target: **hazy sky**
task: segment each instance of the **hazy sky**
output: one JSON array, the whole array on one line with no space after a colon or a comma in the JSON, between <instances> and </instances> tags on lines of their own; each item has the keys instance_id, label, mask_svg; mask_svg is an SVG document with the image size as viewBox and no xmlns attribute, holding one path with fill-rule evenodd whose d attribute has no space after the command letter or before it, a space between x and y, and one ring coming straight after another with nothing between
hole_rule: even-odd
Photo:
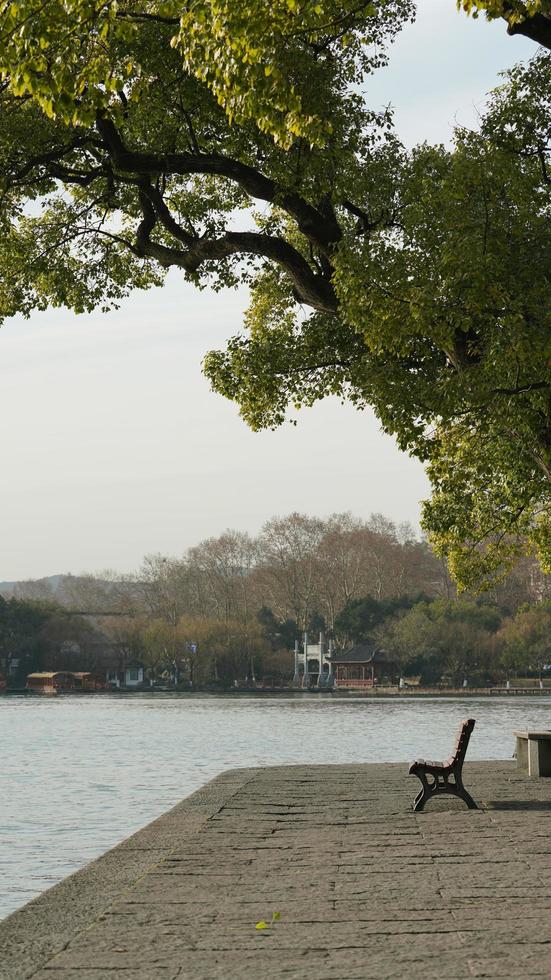
<instances>
[{"instance_id":1,"label":"hazy sky","mask_svg":"<svg viewBox=\"0 0 551 980\"><path fill-rule=\"evenodd\" d=\"M230 527L255 532L271 516L296 510L321 515L347 510L364 517L377 510L396 520L419 521L419 502L429 490L421 465L400 453L391 439L381 434L372 413L358 413L334 399L302 413L298 427L287 426L276 432L250 433L233 405L211 392L199 369L204 353L238 331L247 297L242 293L200 294L174 273L164 289L131 296L117 313L78 316L59 310L7 322L0 331L0 407L2 455L0 581L109 568L133 571L148 551L178 554L201 539ZM502 69L534 53L536 47L525 39L508 38L502 23L473 22L455 12L455 0L420 0L418 19L395 44L390 67L369 81L368 96L371 105L394 104L399 134L409 143L448 140L455 122L475 125L477 112Z\"/></svg>"}]
</instances>

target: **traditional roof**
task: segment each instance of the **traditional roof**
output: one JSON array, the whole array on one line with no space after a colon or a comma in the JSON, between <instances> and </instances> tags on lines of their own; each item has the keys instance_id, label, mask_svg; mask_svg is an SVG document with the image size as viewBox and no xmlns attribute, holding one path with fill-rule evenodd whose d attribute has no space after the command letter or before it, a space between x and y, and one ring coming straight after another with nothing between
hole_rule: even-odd
<instances>
[{"instance_id":1,"label":"traditional roof","mask_svg":"<svg viewBox=\"0 0 551 980\"><path fill-rule=\"evenodd\" d=\"M48 672L35 672L27 675L27 679L31 678L36 679L51 679L59 675L67 676L71 672L63 671L50 671Z\"/></svg>"},{"instance_id":2,"label":"traditional roof","mask_svg":"<svg viewBox=\"0 0 551 980\"><path fill-rule=\"evenodd\" d=\"M331 659L332 663L355 663L366 664L389 663L394 662L393 658L381 650L370 644L361 644L341 653L333 653Z\"/></svg>"}]
</instances>

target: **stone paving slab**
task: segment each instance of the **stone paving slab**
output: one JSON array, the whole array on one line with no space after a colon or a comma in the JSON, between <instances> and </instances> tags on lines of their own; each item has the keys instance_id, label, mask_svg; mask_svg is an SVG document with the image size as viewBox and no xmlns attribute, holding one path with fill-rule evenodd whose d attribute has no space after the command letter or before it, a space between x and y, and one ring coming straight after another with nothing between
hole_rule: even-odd
<instances>
[{"instance_id":1,"label":"stone paving slab","mask_svg":"<svg viewBox=\"0 0 551 980\"><path fill-rule=\"evenodd\" d=\"M226 773L118 847L0 923L0 979L5 980L223 980L402 980L492 977L510 980L551 975L551 779L529 779L508 762L465 765L465 782L482 809L472 812L452 798L433 801L421 815L410 811L417 781L407 779L406 765L304 766L241 770ZM267 930L256 930L257 921L281 915Z\"/></svg>"}]
</instances>

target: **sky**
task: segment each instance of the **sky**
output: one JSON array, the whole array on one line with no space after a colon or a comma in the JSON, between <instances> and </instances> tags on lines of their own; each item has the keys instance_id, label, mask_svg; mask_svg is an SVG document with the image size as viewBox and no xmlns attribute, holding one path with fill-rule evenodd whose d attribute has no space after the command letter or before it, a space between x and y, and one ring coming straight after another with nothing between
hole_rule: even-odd
<instances>
[{"instance_id":1,"label":"sky","mask_svg":"<svg viewBox=\"0 0 551 980\"><path fill-rule=\"evenodd\" d=\"M260 433L249 432L234 405L211 391L199 368L204 354L239 331L247 297L244 292L200 293L172 272L165 287L129 297L117 312L76 316L69 311L53 310L7 321L0 331L0 434L3 477L0 484L0 580L35 578L52 574L110 569L120 572L136 570L147 552L180 555L189 547L230 527L255 534L270 517L298 511L320 516L349 510L361 518L380 511L393 520L419 524L420 501L428 496L428 483L421 465L400 452L369 411L359 412L333 398L300 413L298 425ZM522 38L509 38L501 22L472 21L456 12L454 0L420 0L416 24L407 26L393 48L390 65L368 81L367 98L372 106L394 105L398 133L409 146L422 141L449 142L455 123L474 127L486 93L498 83L498 72L536 52L534 44Z\"/></svg>"}]
</instances>

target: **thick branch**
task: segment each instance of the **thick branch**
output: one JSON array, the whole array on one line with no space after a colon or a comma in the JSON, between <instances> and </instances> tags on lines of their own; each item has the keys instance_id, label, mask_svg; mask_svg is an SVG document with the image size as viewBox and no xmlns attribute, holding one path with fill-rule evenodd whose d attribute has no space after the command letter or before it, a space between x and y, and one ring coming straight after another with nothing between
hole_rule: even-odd
<instances>
[{"instance_id":1,"label":"thick branch","mask_svg":"<svg viewBox=\"0 0 551 980\"><path fill-rule=\"evenodd\" d=\"M297 299L316 310L332 314L337 311L338 303L330 281L313 272L303 256L284 239L253 232L227 232L215 239L193 239L188 248L184 250L174 249L153 241L150 237L157 220L157 213L148 192L143 187L140 191L140 199L143 215L137 234L137 248L140 255L153 258L165 267L178 266L190 273L195 273L205 262L219 261L232 255L245 254L266 258L279 264L292 280Z\"/></svg>"},{"instance_id":2,"label":"thick branch","mask_svg":"<svg viewBox=\"0 0 551 980\"><path fill-rule=\"evenodd\" d=\"M143 253L155 258L164 265L177 265L189 272L195 272L207 261L217 261L238 254L246 254L269 259L282 267L292 280L296 297L301 302L321 312L335 314L339 305L330 282L313 272L299 253L283 239L272 237L258 233L242 232L227 232L223 235L213 240L202 240L191 248L185 251L174 250L152 242L142 245Z\"/></svg>"},{"instance_id":3,"label":"thick branch","mask_svg":"<svg viewBox=\"0 0 551 980\"><path fill-rule=\"evenodd\" d=\"M151 204L157 217L174 238L179 241L188 246L194 246L198 241L197 237L188 232L175 220L166 204L162 195L151 183L146 177L140 183L140 199L147 198Z\"/></svg>"},{"instance_id":4,"label":"thick branch","mask_svg":"<svg viewBox=\"0 0 551 980\"><path fill-rule=\"evenodd\" d=\"M234 181L253 198L277 205L295 220L300 231L317 247L323 252L330 254L342 236L342 232L334 215L322 213L303 199L299 194L285 192L275 181L248 165L216 153L202 154L187 152L159 154L128 150L115 126L108 118L98 117L97 127L105 142L114 166L119 170L145 176L155 176L159 174L171 174L186 175L199 174L220 176Z\"/></svg>"},{"instance_id":5,"label":"thick branch","mask_svg":"<svg viewBox=\"0 0 551 980\"><path fill-rule=\"evenodd\" d=\"M94 169L86 172L66 168L56 164L50 164L47 168L47 174L66 183L79 185L84 187L89 185L98 178L107 176L104 168L100 167Z\"/></svg>"},{"instance_id":6,"label":"thick branch","mask_svg":"<svg viewBox=\"0 0 551 980\"><path fill-rule=\"evenodd\" d=\"M513 35L521 34L527 37L546 48L551 50L551 19L547 14L539 13L527 18L520 23L512 24L508 25L508 34Z\"/></svg>"},{"instance_id":7,"label":"thick branch","mask_svg":"<svg viewBox=\"0 0 551 980\"><path fill-rule=\"evenodd\" d=\"M138 252L142 255L147 255L147 248L151 245L150 236L155 227L157 220L155 210L149 198L141 188L139 193L140 203L142 210L143 217L138 227L136 236Z\"/></svg>"}]
</instances>

